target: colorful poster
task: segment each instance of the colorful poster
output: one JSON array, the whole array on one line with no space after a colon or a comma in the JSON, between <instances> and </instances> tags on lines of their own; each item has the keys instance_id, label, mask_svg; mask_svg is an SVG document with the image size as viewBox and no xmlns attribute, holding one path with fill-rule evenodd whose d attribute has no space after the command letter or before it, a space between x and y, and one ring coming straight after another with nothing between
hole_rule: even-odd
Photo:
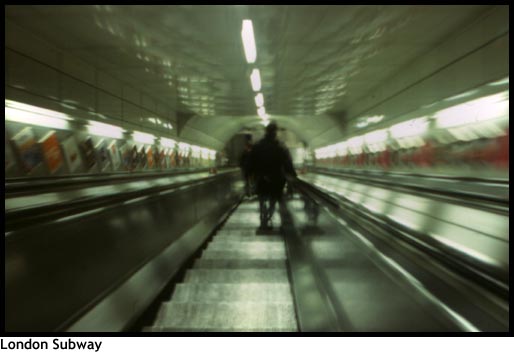
<instances>
[{"instance_id":1,"label":"colorful poster","mask_svg":"<svg viewBox=\"0 0 514 357\"><path fill-rule=\"evenodd\" d=\"M177 167L178 165L178 150L176 145L175 148L171 150L170 151L169 158L170 156L170 167Z\"/></svg>"},{"instance_id":2,"label":"colorful poster","mask_svg":"<svg viewBox=\"0 0 514 357\"><path fill-rule=\"evenodd\" d=\"M160 151L161 151L158 146L155 146L153 150L154 162L155 167L158 168L162 168L162 163L160 157Z\"/></svg>"},{"instance_id":3,"label":"colorful poster","mask_svg":"<svg viewBox=\"0 0 514 357\"><path fill-rule=\"evenodd\" d=\"M95 165L97 161L93 142L91 137L88 137L81 145L81 150L82 150L85 163L87 170L88 170L92 169Z\"/></svg>"},{"instance_id":4,"label":"colorful poster","mask_svg":"<svg viewBox=\"0 0 514 357\"><path fill-rule=\"evenodd\" d=\"M5 133L5 169L6 171L13 168L16 165L14 153L13 152L9 141L7 135L7 133Z\"/></svg>"},{"instance_id":5,"label":"colorful poster","mask_svg":"<svg viewBox=\"0 0 514 357\"><path fill-rule=\"evenodd\" d=\"M50 131L38 142L40 142L44 158L48 169L51 174L55 173L62 166L64 161L59 142L57 135L55 131Z\"/></svg>"},{"instance_id":6,"label":"colorful poster","mask_svg":"<svg viewBox=\"0 0 514 357\"><path fill-rule=\"evenodd\" d=\"M101 171L106 171L109 167L109 157L108 150L103 139L98 142L98 143L95 148L98 163Z\"/></svg>"},{"instance_id":7,"label":"colorful poster","mask_svg":"<svg viewBox=\"0 0 514 357\"><path fill-rule=\"evenodd\" d=\"M165 159L165 167L167 168L171 168L171 154L173 150L171 149L165 149L164 153Z\"/></svg>"},{"instance_id":8,"label":"colorful poster","mask_svg":"<svg viewBox=\"0 0 514 357\"><path fill-rule=\"evenodd\" d=\"M150 170L151 169L154 167L154 159L152 147L148 147L146 154L147 160L147 166Z\"/></svg>"},{"instance_id":9,"label":"colorful poster","mask_svg":"<svg viewBox=\"0 0 514 357\"><path fill-rule=\"evenodd\" d=\"M161 149L158 156L159 167L162 169L165 169L167 166L166 156L166 151L165 149Z\"/></svg>"},{"instance_id":10,"label":"colorful poster","mask_svg":"<svg viewBox=\"0 0 514 357\"><path fill-rule=\"evenodd\" d=\"M132 149L130 145L128 144L127 144L122 148L121 153L122 151L122 161L123 169L128 170L132 170Z\"/></svg>"},{"instance_id":11,"label":"colorful poster","mask_svg":"<svg viewBox=\"0 0 514 357\"><path fill-rule=\"evenodd\" d=\"M80 167L82 163L76 142L73 136L72 136L67 139L63 141L62 145L63 153L67 167L71 173L77 171Z\"/></svg>"},{"instance_id":12,"label":"colorful poster","mask_svg":"<svg viewBox=\"0 0 514 357\"><path fill-rule=\"evenodd\" d=\"M116 143L116 140L114 140L109 144L108 151L109 155L112 166L114 170L118 169L121 163L120 156Z\"/></svg>"},{"instance_id":13,"label":"colorful poster","mask_svg":"<svg viewBox=\"0 0 514 357\"><path fill-rule=\"evenodd\" d=\"M139 165L141 160L141 156L136 145L135 144L132 148L131 153L131 170L133 170L137 169Z\"/></svg>"},{"instance_id":14,"label":"colorful poster","mask_svg":"<svg viewBox=\"0 0 514 357\"><path fill-rule=\"evenodd\" d=\"M15 147L20 160L21 165L23 170L27 173L31 172L43 162L43 156L42 158L41 148L37 144L35 136L31 127L26 127L13 137L12 141Z\"/></svg>"},{"instance_id":15,"label":"colorful poster","mask_svg":"<svg viewBox=\"0 0 514 357\"><path fill-rule=\"evenodd\" d=\"M138 159L139 165L139 167L143 169L144 168L146 167L147 163L147 158L146 151L144 146L143 145L139 151L138 155L139 161Z\"/></svg>"}]
</instances>

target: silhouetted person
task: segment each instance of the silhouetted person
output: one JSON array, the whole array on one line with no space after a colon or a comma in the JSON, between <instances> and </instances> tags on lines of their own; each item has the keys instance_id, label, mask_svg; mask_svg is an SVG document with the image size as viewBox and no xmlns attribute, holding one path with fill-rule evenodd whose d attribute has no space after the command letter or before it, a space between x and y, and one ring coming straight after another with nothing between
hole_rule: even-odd
<instances>
[{"instance_id":1,"label":"silhouetted person","mask_svg":"<svg viewBox=\"0 0 514 357\"><path fill-rule=\"evenodd\" d=\"M256 185L256 192L259 198L261 229L271 229L270 221L273 215L276 203L281 199L284 186L286 182L286 175L297 176L293 166L291 156L288 149L277 140L277 124L271 123L266 128L266 132L265 137L255 144L251 152L250 159L250 172L254 177Z\"/></svg>"},{"instance_id":2,"label":"silhouetted person","mask_svg":"<svg viewBox=\"0 0 514 357\"><path fill-rule=\"evenodd\" d=\"M252 179L250 171L250 156L252 148L252 139L251 135L246 135L244 140L246 140L242 155L241 155L239 163L245 183L245 193L249 198L252 194Z\"/></svg>"}]
</instances>

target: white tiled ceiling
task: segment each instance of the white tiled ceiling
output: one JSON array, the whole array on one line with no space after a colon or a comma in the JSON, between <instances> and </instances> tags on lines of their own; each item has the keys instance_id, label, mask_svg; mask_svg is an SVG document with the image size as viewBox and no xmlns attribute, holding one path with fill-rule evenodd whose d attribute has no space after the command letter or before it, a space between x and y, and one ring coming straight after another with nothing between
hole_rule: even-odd
<instances>
[{"instance_id":1,"label":"white tiled ceiling","mask_svg":"<svg viewBox=\"0 0 514 357\"><path fill-rule=\"evenodd\" d=\"M223 122L230 119L238 123L232 131L247 124L250 118L256 118L256 109L248 75L254 66L246 64L240 35L242 19L249 18L253 20L257 49L256 66L260 69L267 112L308 137L326 129L326 125L315 125L316 120L328 120L330 113L343 111L348 104L359 98L434 46L451 33L486 10L487 6L283 6L112 6L106 5L74 6L26 6L10 7L6 15L12 21L34 32L57 47L74 55L114 77L136 85L155 98L179 104L179 109L196 113L195 126L208 134L214 132L209 118L219 117L215 122L223 127Z\"/></svg>"}]
</instances>

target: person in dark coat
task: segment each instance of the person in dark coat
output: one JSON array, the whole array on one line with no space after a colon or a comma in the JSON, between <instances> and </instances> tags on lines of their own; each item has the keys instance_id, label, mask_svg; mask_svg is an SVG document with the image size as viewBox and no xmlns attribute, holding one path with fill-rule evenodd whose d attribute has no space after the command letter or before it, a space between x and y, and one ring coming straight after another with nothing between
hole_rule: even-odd
<instances>
[{"instance_id":1,"label":"person in dark coat","mask_svg":"<svg viewBox=\"0 0 514 357\"><path fill-rule=\"evenodd\" d=\"M261 229L271 229L271 219L273 215L276 203L281 199L287 175L296 176L289 150L281 143L277 139L277 132L278 126L274 123L270 123L266 128L266 132L265 137L255 144L251 152L249 166L250 172L254 178L256 186L256 190L259 200Z\"/></svg>"}]
</instances>

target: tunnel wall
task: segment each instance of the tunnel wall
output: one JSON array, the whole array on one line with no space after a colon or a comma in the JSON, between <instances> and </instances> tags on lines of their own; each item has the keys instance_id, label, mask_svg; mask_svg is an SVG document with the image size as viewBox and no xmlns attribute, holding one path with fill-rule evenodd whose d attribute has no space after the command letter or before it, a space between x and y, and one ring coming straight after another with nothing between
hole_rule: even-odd
<instances>
[{"instance_id":1,"label":"tunnel wall","mask_svg":"<svg viewBox=\"0 0 514 357\"><path fill-rule=\"evenodd\" d=\"M127 327L147 306L214 228L223 214L238 200L238 171L218 175L207 181L189 184L178 188L129 200L45 223L32 225L6 234L5 248L6 310L5 326L7 331L60 331L66 329L78 319L86 319L74 330L85 331L119 331ZM130 283L145 266L150 271L145 279L132 284L132 290L121 295L115 293L120 287ZM105 307L101 314L93 314L94 318L88 318L98 304Z\"/></svg>"},{"instance_id":2,"label":"tunnel wall","mask_svg":"<svg viewBox=\"0 0 514 357\"><path fill-rule=\"evenodd\" d=\"M177 122L176 118L177 104L174 97L159 99L153 97L138 88L137 83L131 82L129 76L123 81L113 77L83 61L79 53L75 54L61 50L44 40L6 19L5 56L6 61L5 98L46 108L87 119L102 120L119 126L148 130L170 137L177 137ZM193 128L185 131L184 139L215 148L221 146L219 142L207 134ZM168 129L148 121L147 118L157 118L172 123L173 129ZM98 113L108 118L98 117ZM112 58L114 64L117 58Z\"/></svg>"},{"instance_id":3,"label":"tunnel wall","mask_svg":"<svg viewBox=\"0 0 514 357\"><path fill-rule=\"evenodd\" d=\"M393 122L395 118L415 110L422 106L468 90L477 86L508 76L509 72L509 15L508 6L496 6L487 12L421 56L347 108L348 134L353 131L358 132L354 122L363 116L372 115L384 115ZM312 140L310 144L315 148L326 144L333 143L341 139L336 131L327 131Z\"/></svg>"}]
</instances>

